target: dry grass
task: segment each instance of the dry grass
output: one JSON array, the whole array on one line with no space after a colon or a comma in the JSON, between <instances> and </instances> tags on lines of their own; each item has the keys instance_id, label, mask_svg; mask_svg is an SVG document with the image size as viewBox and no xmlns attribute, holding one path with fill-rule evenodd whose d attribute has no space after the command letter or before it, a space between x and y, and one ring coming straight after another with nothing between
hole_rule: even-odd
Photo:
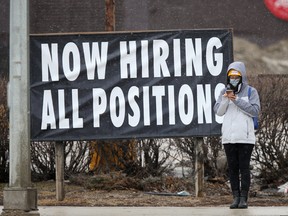
<instances>
[{"instance_id":1,"label":"dry grass","mask_svg":"<svg viewBox=\"0 0 288 216\"><path fill-rule=\"evenodd\" d=\"M57 201L56 196L55 181L50 181L34 183L38 193L38 205L41 206L181 206L185 207L202 206L228 206L232 199L229 188L226 183L219 181L213 183L209 182L205 182L204 197L195 198L194 188L189 179L183 179L168 177L162 179L162 184L159 178L153 178L136 181L128 180L124 177L107 175L97 176L98 177L89 176L83 177L83 176L74 178L74 180L65 183L65 199L62 201ZM252 206L288 206L288 196L280 195L271 195L260 193L258 195L250 198L248 203ZM175 196L172 195L153 195L146 193L149 192L156 192L175 193ZM190 192L191 196L176 196L178 191L183 190ZM3 190L4 184L0 184L1 191L0 194L0 204L3 204ZM145 190L135 189L140 185L144 186Z\"/></svg>"}]
</instances>

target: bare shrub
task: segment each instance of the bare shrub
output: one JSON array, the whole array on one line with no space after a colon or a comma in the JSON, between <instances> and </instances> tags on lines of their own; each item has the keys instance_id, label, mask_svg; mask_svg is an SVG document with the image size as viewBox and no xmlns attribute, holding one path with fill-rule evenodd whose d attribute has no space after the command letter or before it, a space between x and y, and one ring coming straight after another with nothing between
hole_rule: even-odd
<instances>
[{"instance_id":1,"label":"bare shrub","mask_svg":"<svg viewBox=\"0 0 288 216\"><path fill-rule=\"evenodd\" d=\"M259 177L266 183L271 183L277 181L284 182L288 181L288 144L287 140L288 132L288 98L287 100L288 92L288 76L280 75L282 76L272 75L261 75L253 80L254 84L257 88L260 96L261 104L261 112L259 120L260 128L257 132L257 142L255 146L255 150L252 157L256 164L256 168L259 173Z\"/></svg>"},{"instance_id":2,"label":"bare shrub","mask_svg":"<svg viewBox=\"0 0 288 216\"><path fill-rule=\"evenodd\" d=\"M186 158L180 162L180 165L183 166L190 166L193 171L195 170L195 147L197 140L197 139L192 137L188 137L186 138L177 138L173 139L175 143L175 144L180 152L180 153L182 156L182 158ZM194 175L194 172L190 174ZM184 174L183 175L184 177Z\"/></svg>"},{"instance_id":3,"label":"bare shrub","mask_svg":"<svg viewBox=\"0 0 288 216\"><path fill-rule=\"evenodd\" d=\"M144 139L140 141L139 145L140 149L139 150L144 153L143 154L144 161L141 161L143 165L145 173L150 175L153 176L160 176L165 173L167 173L171 171L171 160L169 164L168 159L171 159L171 152L173 144L171 143L169 139ZM141 160L141 156L140 159Z\"/></svg>"},{"instance_id":4,"label":"bare shrub","mask_svg":"<svg viewBox=\"0 0 288 216\"><path fill-rule=\"evenodd\" d=\"M193 185L191 181L186 179L180 178L176 178L169 176L149 176L145 178L141 178L141 179L133 177L126 176L121 172L112 172L108 174L100 174L92 176L90 175L73 175L70 179L70 183L78 185L81 185L86 188L92 190L109 190L107 191L116 190L124 190L131 189L145 191L154 191L177 192L185 190L193 191Z\"/></svg>"},{"instance_id":5,"label":"bare shrub","mask_svg":"<svg viewBox=\"0 0 288 216\"><path fill-rule=\"evenodd\" d=\"M32 179L35 181L47 180L51 179L55 179L56 170L55 165L55 149L54 142L31 142L31 161ZM62 143L65 145L65 150L64 155L65 165L64 170L66 179L73 174L83 173L88 172L88 166L90 161L89 154L89 150L88 143L84 141L80 141L74 142L70 141L66 141Z\"/></svg>"},{"instance_id":6,"label":"bare shrub","mask_svg":"<svg viewBox=\"0 0 288 216\"><path fill-rule=\"evenodd\" d=\"M32 142L31 145L31 169L32 179L33 181L37 181L55 179L55 175L56 171L55 166L55 149L53 143L45 142Z\"/></svg>"},{"instance_id":7,"label":"bare shrub","mask_svg":"<svg viewBox=\"0 0 288 216\"><path fill-rule=\"evenodd\" d=\"M65 145L65 152L64 156L65 160L65 174L68 178L71 174L86 173L88 172L88 167L90 162L89 151L89 143L85 141L67 141L62 143Z\"/></svg>"},{"instance_id":8,"label":"bare shrub","mask_svg":"<svg viewBox=\"0 0 288 216\"><path fill-rule=\"evenodd\" d=\"M173 159L173 149L172 145L169 141L169 139L144 139L140 140L127 140L97 141L91 142L91 147L90 151L91 155L91 161L89 167L92 172L98 174L105 174L117 171L121 171L128 176L132 177L142 178L150 176L159 176L170 171L170 166Z\"/></svg>"},{"instance_id":9,"label":"bare shrub","mask_svg":"<svg viewBox=\"0 0 288 216\"><path fill-rule=\"evenodd\" d=\"M90 141L90 158L91 158L89 166L90 171L96 174L108 173L116 171L120 171L133 172L133 167L135 166L137 154L136 144L136 140L107 140L105 141L102 140L98 141Z\"/></svg>"},{"instance_id":10,"label":"bare shrub","mask_svg":"<svg viewBox=\"0 0 288 216\"><path fill-rule=\"evenodd\" d=\"M9 124L8 107L6 101L7 103L7 86L8 80L5 76L1 76L0 79L0 182L8 182L9 175L8 162L9 160L8 155L9 143L8 139L9 135Z\"/></svg>"},{"instance_id":11,"label":"bare shrub","mask_svg":"<svg viewBox=\"0 0 288 216\"><path fill-rule=\"evenodd\" d=\"M204 168L205 176L207 176L211 178L218 177L226 177L227 167L224 153L223 152L223 148L221 142L220 137L207 137L203 139L203 144ZM189 161L183 162L184 167L185 166L191 166L192 170L194 170L195 170L195 146L197 141L197 137L192 137L190 138L180 138L174 139L175 143L179 149L181 153L181 154L185 154L188 160ZM192 173L193 177L196 173L193 171Z\"/></svg>"},{"instance_id":12,"label":"bare shrub","mask_svg":"<svg viewBox=\"0 0 288 216\"><path fill-rule=\"evenodd\" d=\"M227 178L227 170L228 168L227 161L223 146L221 142L221 138L213 136L214 137L209 137L205 138L205 142L207 147L207 159L206 169L209 169L205 172L211 177L222 177Z\"/></svg>"}]
</instances>

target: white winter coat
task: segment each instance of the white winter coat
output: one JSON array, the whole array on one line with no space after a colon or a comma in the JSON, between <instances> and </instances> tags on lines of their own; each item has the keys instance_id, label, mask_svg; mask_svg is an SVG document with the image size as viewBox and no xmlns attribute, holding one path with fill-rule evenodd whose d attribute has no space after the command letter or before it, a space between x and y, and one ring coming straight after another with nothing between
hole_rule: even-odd
<instances>
[{"instance_id":1,"label":"white winter coat","mask_svg":"<svg viewBox=\"0 0 288 216\"><path fill-rule=\"evenodd\" d=\"M216 114L220 116L224 116L222 127L222 144L232 144L236 143L241 144L255 144L256 139L255 138L254 126L252 116L258 116L260 109L260 102L258 93L255 88L251 87L251 94L248 99L248 91L249 87L247 81L246 71L244 63L240 62L234 62L229 65L227 72L231 69L234 69L241 72L242 80L242 85L240 91L236 95L236 100L233 101L223 96L226 90L227 89L222 90L214 106L214 110Z\"/></svg>"}]
</instances>

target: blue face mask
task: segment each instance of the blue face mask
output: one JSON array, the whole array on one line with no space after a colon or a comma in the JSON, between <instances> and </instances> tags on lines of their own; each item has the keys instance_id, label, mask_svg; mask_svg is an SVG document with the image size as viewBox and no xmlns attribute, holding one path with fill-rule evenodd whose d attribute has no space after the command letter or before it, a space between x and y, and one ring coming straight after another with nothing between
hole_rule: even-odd
<instances>
[{"instance_id":1,"label":"blue face mask","mask_svg":"<svg viewBox=\"0 0 288 216\"><path fill-rule=\"evenodd\" d=\"M230 79L230 83L233 87L237 87L238 83L240 82L240 78L236 78L238 79Z\"/></svg>"}]
</instances>

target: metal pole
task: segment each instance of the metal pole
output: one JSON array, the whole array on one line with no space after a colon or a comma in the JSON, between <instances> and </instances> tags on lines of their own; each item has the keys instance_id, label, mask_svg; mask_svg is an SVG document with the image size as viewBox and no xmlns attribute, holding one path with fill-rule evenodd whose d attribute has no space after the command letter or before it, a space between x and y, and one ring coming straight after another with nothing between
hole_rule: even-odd
<instances>
[{"instance_id":1,"label":"metal pole","mask_svg":"<svg viewBox=\"0 0 288 216\"><path fill-rule=\"evenodd\" d=\"M9 76L8 94L9 118L9 180L9 187L4 189L4 208L1 215L10 215L11 211L20 210L18 211L28 212L32 210L37 210L37 191L31 187L30 151L30 147L29 102L29 0L10 0L10 54L9 65L10 69Z\"/></svg>"}]
</instances>

